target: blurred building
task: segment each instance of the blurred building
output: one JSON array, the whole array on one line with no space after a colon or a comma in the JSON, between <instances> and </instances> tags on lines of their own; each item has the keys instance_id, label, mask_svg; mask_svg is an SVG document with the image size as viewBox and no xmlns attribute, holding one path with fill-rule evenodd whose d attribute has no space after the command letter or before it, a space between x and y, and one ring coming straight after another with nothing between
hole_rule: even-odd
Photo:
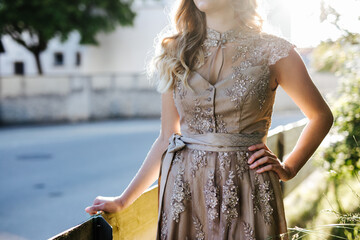
<instances>
[{"instance_id":1,"label":"blurred building","mask_svg":"<svg viewBox=\"0 0 360 240\"><path fill-rule=\"evenodd\" d=\"M40 57L44 73L47 74L70 74L79 72L83 64L83 55L86 47L79 45L79 34L75 33L72 33L67 41L63 43L58 39L56 38L50 41L47 50L42 53ZM30 52L22 46L18 44L8 36L3 36L2 41L6 52L0 55L0 76L25 75L33 75L37 74L37 69L35 59L31 52Z\"/></svg>"}]
</instances>

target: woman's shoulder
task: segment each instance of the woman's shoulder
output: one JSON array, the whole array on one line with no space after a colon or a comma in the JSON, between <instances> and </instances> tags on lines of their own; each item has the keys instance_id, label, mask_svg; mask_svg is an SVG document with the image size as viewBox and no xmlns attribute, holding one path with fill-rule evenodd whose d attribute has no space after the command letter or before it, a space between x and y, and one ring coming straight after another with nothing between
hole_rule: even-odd
<instances>
[{"instance_id":1,"label":"woman's shoulder","mask_svg":"<svg viewBox=\"0 0 360 240\"><path fill-rule=\"evenodd\" d=\"M271 65L275 64L277 61L289 55L290 51L295 48L296 48L296 45L286 38L279 35L263 31L259 31L257 34L258 39L258 43L262 49L263 49L266 54L268 58L268 64Z\"/></svg>"}]
</instances>

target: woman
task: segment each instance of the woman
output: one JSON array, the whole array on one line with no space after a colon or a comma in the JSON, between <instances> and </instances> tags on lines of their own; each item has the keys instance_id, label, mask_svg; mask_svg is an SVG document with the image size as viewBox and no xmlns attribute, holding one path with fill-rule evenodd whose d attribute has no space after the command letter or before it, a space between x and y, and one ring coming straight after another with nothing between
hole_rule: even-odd
<instances>
[{"instance_id":1,"label":"woman","mask_svg":"<svg viewBox=\"0 0 360 240\"><path fill-rule=\"evenodd\" d=\"M139 171L125 191L118 197L97 197L92 206L86 209L87 213L94 214L98 211L112 212L119 211L127 207L158 178L160 171L159 192L158 239L247 239L286 238L287 229L279 180L286 181L294 177L314 152L330 129L333 121L333 116L328 106L313 83L299 55L292 44L282 38L261 32L262 21L256 11L256 0L181 0L175 15L175 33L162 39L159 52L154 60L159 79L158 89L162 94L161 131ZM266 145L266 138L270 124L275 94L278 84L282 87L300 108L309 120L294 149L283 163L277 157Z\"/></svg>"}]
</instances>

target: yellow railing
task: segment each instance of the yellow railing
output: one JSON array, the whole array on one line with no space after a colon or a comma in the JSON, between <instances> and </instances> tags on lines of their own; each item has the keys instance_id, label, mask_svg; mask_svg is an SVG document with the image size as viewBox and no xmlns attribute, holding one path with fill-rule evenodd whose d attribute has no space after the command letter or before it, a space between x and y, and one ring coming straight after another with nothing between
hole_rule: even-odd
<instances>
[{"instance_id":1,"label":"yellow railing","mask_svg":"<svg viewBox=\"0 0 360 240\"><path fill-rule=\"evenodd\" d=\"M103 213L102 215L108 223L112 226L113 230L113 239L116 240L125 239L130 240L143 240L150 239L154 240L156 236L157 225L158 203L158 189L157 185L151 188L150 188L143 193L134 203L124 210L120 212L116 213Z\"/></svg>"}]
</instances>

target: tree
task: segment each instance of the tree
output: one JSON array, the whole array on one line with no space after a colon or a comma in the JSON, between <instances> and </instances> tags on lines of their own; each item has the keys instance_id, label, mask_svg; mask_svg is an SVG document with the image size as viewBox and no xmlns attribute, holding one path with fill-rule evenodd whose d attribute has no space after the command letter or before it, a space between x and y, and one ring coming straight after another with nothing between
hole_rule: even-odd
<instances>
[{"instance_id":1,"label":"tree","mask_svg":"<svg viewBox=\"0 0 360 240\"><path fill-rule=\"evenodd\" d=\"M64 42L72 31L77 31L81 37L80 44L98 44L96 38L96 34L100 32L109 32L115 29L118 24L123 25L132 25L136 13L131 8L132 1L120 0L21 0L0 0L0 36L4 35L8 35L19 44L26 48L34 55L36 62L39 74L43 73L40 59L40 55L47 47L49 41L55 37L59 37Z\"/></svg>"}]
</instances>

